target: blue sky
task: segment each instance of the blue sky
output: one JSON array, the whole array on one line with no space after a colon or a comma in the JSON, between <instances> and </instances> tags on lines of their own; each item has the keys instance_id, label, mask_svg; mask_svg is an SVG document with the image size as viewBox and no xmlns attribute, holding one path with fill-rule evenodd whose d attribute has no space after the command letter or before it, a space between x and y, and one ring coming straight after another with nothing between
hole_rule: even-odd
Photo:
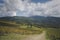
<instances>
[{"instance_id":1,"label":"blue sky","mask_svg":"<svg viewBox=\"0 0 60 40\"><path fill-rule=\"evenodd\" d=\"M0 0L0 3L4 3L4 1L2 0Z\"/></svg>"},{"instance_id":2,"label":"blue sky","mask_svg":"<svg viewBox=\"0 0 60 40\"><path fill-rule=\"evenodd\" d=\"M39 3L44 3L52 0L32 0L32 2L36 3L41 2Z\"/></svg>"}]
</instances>

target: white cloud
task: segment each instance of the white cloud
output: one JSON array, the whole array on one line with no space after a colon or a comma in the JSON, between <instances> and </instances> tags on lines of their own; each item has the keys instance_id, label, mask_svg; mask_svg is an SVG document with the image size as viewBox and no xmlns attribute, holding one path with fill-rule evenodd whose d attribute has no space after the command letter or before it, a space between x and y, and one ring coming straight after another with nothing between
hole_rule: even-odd
<instances>
[{"instance_id":1,"label":"white cloud","mask_svg":"<svg viewBox=\"0 0 60 40\"><path fill-rule=\"evenodd\" d=\"M23 11L23 16L24 14L24 13L28 16L34 15L47 16L51 16L60 17L60 0L54 0L44 3L38 3L40 2L36 3L30 2L26 0L25 1L24 3L22 0L19 8L22 13Z\"/></svg>"},{"instance_id":2,"label":"white cloud","mask_svg":"<svg viewBox=\"0 0 60 40\"><path fill-rule=\"evenodd\" d=\"M33 2L31 2L31 0L23 0L23 1L22 0L5 0L5 1L7 4L4 4L2 8L0 7L1 10L0 10L0 15L3 15L3 14L5 15L6 14L9 13L11 17L11 14L16 15L16 10L19 10L21 15L25 16L40 15L40 16L55 16L55 17L60 17L60 0L52 0L52 1L49 1L45 3L39 3L39 2L38 3L33 3ZM6 13L4 14L4 13ZM3 13L3 14L2 13ZM7 15L6 16L7 16Z\"/></svg>"},{"instance_id":3,"label":"white cloud","mask_svg":"<svg viewBox=\"0 0 60 40\"><path fill-rule=\"evenodd\" d=\"M9 16L16 16L16 11L18 7L19 1L20 0L1 0L5 2L4 3L0 3L0 17Z\"/></svg>"}]
</instances>

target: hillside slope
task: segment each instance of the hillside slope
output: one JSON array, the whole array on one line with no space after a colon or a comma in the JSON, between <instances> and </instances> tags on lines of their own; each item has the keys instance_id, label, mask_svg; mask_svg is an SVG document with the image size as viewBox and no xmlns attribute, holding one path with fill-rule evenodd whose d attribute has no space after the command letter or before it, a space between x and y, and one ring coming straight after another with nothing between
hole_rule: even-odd
<instances>
[{"instance_id":1,"label":"hillside slope","mask_svg":"<svg viewBox=\"0 0 60 40\"><path fill-rule=\"evenodd\" d=\"M14 17L4 17L0 18L0 22L1 20L5 21L9 21L14 23L15 22L17 24L24 24L37 26L36 25L39 27L42 27L40 26L44 27L48 27L59 28L60 26L60 18L58 17L47 17L41 16L37 16L25 17L16 16Z\"/></svg>"}]
</instances>

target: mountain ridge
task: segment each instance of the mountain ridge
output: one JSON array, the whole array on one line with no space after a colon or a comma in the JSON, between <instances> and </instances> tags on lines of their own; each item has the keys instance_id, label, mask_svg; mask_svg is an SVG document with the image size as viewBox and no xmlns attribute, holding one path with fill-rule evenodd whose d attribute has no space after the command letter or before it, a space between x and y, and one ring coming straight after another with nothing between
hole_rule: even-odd
<instances>
[{"instance_id":1,"label":"mountain ridge","mask_svg":"<svg viewBox=\"0 0 60 40\"><path fill-rule=\"evenodd\" d=\"M47 27L56 27L54 28L58 27L59 29L60 25L60 18L58 17L47 17L41 16L37 16L25 17L19 16L15 16L13 17L4 17L0 18L1 21L1 19L5 20L14 21L18 24L23 23L32 24L36 24L40 26Z\"/></svg>"}]
</instances>

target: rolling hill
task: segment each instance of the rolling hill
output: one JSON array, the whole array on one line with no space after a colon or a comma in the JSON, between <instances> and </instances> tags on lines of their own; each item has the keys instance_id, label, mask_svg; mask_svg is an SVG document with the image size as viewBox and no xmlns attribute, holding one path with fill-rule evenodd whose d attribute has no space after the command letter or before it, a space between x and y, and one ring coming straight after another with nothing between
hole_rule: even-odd
<instances>
[{"instance_id":1,"label":"rolling hill","mask_svg":"<svg viewBox=\"0 0 60 40\"><path fill-rule=\"evenodd\" d=\"M1 17L0 20L4 20L12 22L10 21L14 22L13 21L17 23L15 24L22 24L20 23L24 24L37 25L39 27L51 27L56 28L60 28L60 17L48 17L40 16L36 16L26 17L17 16L13 17Z\"/></svg>"}]
</instances>

